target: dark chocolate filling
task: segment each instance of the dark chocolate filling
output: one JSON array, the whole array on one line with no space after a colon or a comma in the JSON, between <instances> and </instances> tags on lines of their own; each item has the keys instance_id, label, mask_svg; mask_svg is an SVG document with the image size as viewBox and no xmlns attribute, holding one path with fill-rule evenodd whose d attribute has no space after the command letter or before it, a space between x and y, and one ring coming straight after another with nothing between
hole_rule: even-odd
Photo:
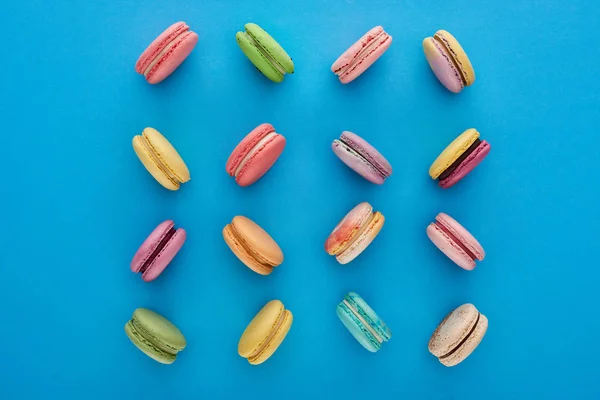
<instances>
[{"instance_id":1,"label":"dark chocolate filling","mask_svg":"<svg viewBox=\"0 0 600 400\"><path fill-rule=\"evenodd\" d=\"M446 179L474 150L478 147L481 141L478 137L471 146L452 164L440 175L438 179L441 180Z\"/></svg>"},{"instance_id":2,"label":"dark chocolate filling","mask_svg":"<svg viewBox=\"0 0 600 400\"><path fill-rule=\"evenodd\" d=\"M153 262L177 231L172 226L170 229L162 239L158 245L152 253L147 259L138 272L143 274Z\"/></svg>"},{"instance_id":3,"label":"dark chocolate filling","mask_svg":"<svg viewBox=\"0 0 600 400\"><path fill-rule=\"evenodd\" d=\"M347 141L345 141L341 136L339 140L339 141L351 149L357 154L377 172L385 179L389 176L376 165L370 161L360 152L360 148L353 146L353 144Z\"/></svg>"},{"instance_id":4,"label":"dark chocolate filling","mask_svg":"<svg viewBox=\"0 0 600 400\"><path fill-rule=\"evenodd\" d=\"M435 225L447 235L451 238L451 240L461 247L462 250L465 251L468 256L474 261L478 258L465 246L461 240L457 237L448 229L442 224L438 222L435 222Z\"/></svg>"},{"instance_id":5,"label":"dark chocolate filling","mask_svg":"<svg viewBox=\"0 0 600 400\"><path fill-rule=\"evenodd\" d=\"M438 358L440 359L440 360L448 357L455 353L467 340L472 334L477 326L480 318L480 314L478 311L477 318L475 322L475 323L471 329L468 333L457 346L448 353Z\"/></svg>"}]
</instances>

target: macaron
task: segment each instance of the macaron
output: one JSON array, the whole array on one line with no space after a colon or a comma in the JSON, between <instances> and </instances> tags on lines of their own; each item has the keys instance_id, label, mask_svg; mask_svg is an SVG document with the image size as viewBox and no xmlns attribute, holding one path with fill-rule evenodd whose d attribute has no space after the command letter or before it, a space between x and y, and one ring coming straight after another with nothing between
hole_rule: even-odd
<instances>
[{"instance_id":1,"label":"macaron","mask_svg":"<svg viewBox=\"0 0 600 400\"><path fill-rule=\"evenodd\" d=\"M278 300L273 300L265 305L252 320L244 331L238 343L238 354L242 357L248 360L249 364L256 365L261 364L271 357L284 340L291 327L293 320L293 316L290 310L286 310L282 302Z\"/></svg>"},{"instance_id":2,"label":"macaron","mask_svg":"<svg viewBox=\"0 0 600 400\"><path fill-rule=\"evenodd\" d=\"M153 128L148 127L143 130L142 134L134 137L132 142L134 150L140 160L148 171L163 187L174 191L179 189L180 185L190 180L190 174L188 169L182 158L175 149L163 135Z\"/></svg>"},{"instance_id":3,"label":"macaron","mask_svg":"<svg viewBox=\"0 0 600 400\"><path fill-rule=\"evenodd\" d=\"M376 184L383 184L385 180L392 174L392 168L388 161L372 146L366 141L357 135L348 131L344 131L339 139L335 139L332 144L332 149L336 156L350 168L369 181Z\"/></svg>"},{"instance_id":4,"label":"macaron","mask_svg":"<svg viewBox=\"0 0 600 400\"><path fill-rule=\"evenodd\" d=\"M470 61L462 47L456 39L448 32L444 30L440 30L435 33L433 37L428 37L423 40L423 49L427 60L436 77L448 90L454 93L458 93L462 91L464 87L472 85L475 80L475 73Z\"/></svg>"},{"instance_id":5,"label":"macaron","mask_svg":"<svg viewBox=\"0 0 600 400\"><path fill-rule=\"evenodd\" d=\"M163 364L171 364L176 360L177 354L186 347L186 342L185 338L178 328L165 318L151 310L143 308L139 308L134 311L132 319L125 326L125 332L134 345L145 354L155 360Z\"/></svg>"},{"instance_id":6,"label":"macaron","mask_svg":"<svg viewBox=\"0 0 600 400\"><path fill-rule=\"evenodd\" d=\"M226 171L230 176L235 177L235 180L239 185L244 187L252 184L262 177L273 165L277 160L285 148L286 140L284 136L275 132L274 128L271 124L263 123L251 131L235 148L231 154L226 164Z\"/></svg>"},{"instance_id":7,"label":"macaron","mask_svg":"<svg viewBox=\"0 0 600 400\"><path fill-rule=\"evenodd\" d=\"M462 268L466 270L473 270L476 266L476 260L482 261L485 257L485 253L483 248L480 244L466 229L450 216L444 213L439 213L431 224L426 229L427 235L434 244L439 249L449 258Z\"/></svg>"},{"instance_id":8,"label":"macaron","mask_svg":"<svg viewBox=\"0 0 600 400\"><path fill-rule=\"evenodd\" d=\"M366 349L371 352L377 352L381 347L383 343L391 340L391 331L370 306L356 292L349 292L336 308L337 315L341 321L358 342Z\"/></svg>"},{"instance_id":9,"label":"macaron","mask_svg":"<svg viewBox=\"0 0 600 400\"><path fill-rule=\"evenodd\" d=\"M331 255L335 256L337 261L341 264L346 264L352 261L366 249L379 233L384 224L385 220L384 216L379 212L373 212L373 208L368 202L363 202L358 205L349 212L334 229L326 241L325 246L325 250Z\"/></svg>"},{"instance_id":10,"label":"macaron","mask_svg":"<svg viewBox=\"0 0 600 400\"><path fill-rule=\"evenodd\" d=\"M386 33L382 26L376 26L369 31L340 56L333 64L331 70L338 76L341 83L345 84L349 83L358 77L368 69L375 61L381 57L390 46L392 42L392 36Z\"/></svg>"},{"instance_id":11,"label":"macaron","mask_svg":"<svg viewBox=\"0 0 600 400\"><path fill-rule=\"evenodd\" d=\"M466 130L459 136L438 156L429 169L429 175L435 180L437 179L440 187L445 188L449 188L458 182L476 167L489 153L491 149L491 145L486 141L480 139L480 133L476 130L471 128Z\"/></svg>"},{"instance_id":12,"label":"macaron","mask_svg":"<svg viewBox=\"0 0 600 400\"><path fill-rule=\"evenodd\" d=\"M198 35L190 29L188 25L184 22L177 22L168 28L151 43L138 59L135 66L135 71L144 76L149 83L154 84L161 82L171 74L188 56L194 48L198 40Z\"/></svg>"},{"instance_id":13,"label":"macaron","mask_svg":"<svg viewBox=\"0 0 600 400\"><path fill-rule=\"evenodd\" d=\"M236 40L240 48L248 58L261 73L273 82L279 83L283 81L285 74L290 74L294 73L294 64L291 58L288 54L277 41L258 25L253 23L248 23L244 26L245 31L236 32Z\"/></svg>"},{"instance_id":14,"label":"macaron","mask_svg":"<svg viewBox=\"0 0 600 400\"><path fill-rule=\"evenodd\" d=\"M158 225L142 244L134 256L130 266L133 273L141 273L144 281L149 282L157 278L169 264L179 251L183 245L186 239L186 231L182 228L175 229L173 221L167 220Z\"/></svg>"},{"instance_id":15,"label":"macaron","mask_svg":"<svg viewBox=\"0 0 600 400\"><path fill-rule=\"evenodd\" d=\"M241 216L235 216L230 224L226 225L222 233L226 243L234 254L248 267L255 272L261 275L269 275L273 270L273 268L282 264L284 258L283 253L279 246L272 237L257 224L248 218Z\"/></svg>"},{"instance_id":16,"label":"macaron","mask_svg":"<svg viewBox=\"0 0 600 400\"><path fill-rule=\"evenodd\" d=\"M477 309L473 304L464 304L459 307L446 316L431 336L428 346L429 351L444 365L448 367L454 366L460 363L468 357L478 346L486 333L488 326L488 319L482 314Z\"/></svg>"}]
</instances>

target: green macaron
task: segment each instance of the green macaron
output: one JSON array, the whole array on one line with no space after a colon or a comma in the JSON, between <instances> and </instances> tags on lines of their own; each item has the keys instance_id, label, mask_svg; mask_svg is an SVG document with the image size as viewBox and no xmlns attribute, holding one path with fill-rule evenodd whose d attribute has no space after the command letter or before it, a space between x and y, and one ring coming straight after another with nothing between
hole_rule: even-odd
<instances>
[{"instance_id":1,"label":"green macaron","mask_svg":"<svg viewBox=\"0 0 600 400\"><path fill-rule=\"evenodd\" d=\"M294 72L294 65L292 60L282 47L265 31L259 25L252 23L245 24L245 32L237 32L236 39L238 44L244 53L260 72L272 81L278 83L282 82L285 74L290 74Z\"/></svg>"},{"instance_id":2,"label":"green macaron","mask_svg":"<svg viewBox=\"0 0 600 400\"><path fill-rule=\"evenodd\" d=\"M169 321L160 315L150 310L143 308L139 308L134 311L132 319L125 326L125 331L130 340L143 352L150 357L159 362L165 364L170 364L175 361L178 352L182 351L186 346L186 342L185 338L178 328Z\"/></svg>"}]
</instances>

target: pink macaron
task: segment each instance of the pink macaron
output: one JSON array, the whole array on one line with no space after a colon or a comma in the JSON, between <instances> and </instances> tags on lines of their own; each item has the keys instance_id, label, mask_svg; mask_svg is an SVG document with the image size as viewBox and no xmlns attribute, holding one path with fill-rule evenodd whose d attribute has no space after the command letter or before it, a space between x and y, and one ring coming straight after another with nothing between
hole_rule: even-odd
<instances>
[{"instance_id":1,"label":"pink macaron","mask_svg":"<svg viewBox=\"0 0 600 400\"><path fill-rule=\"evenodd\" d=\"M352 132L344 131L341 135L339 139L335 139L332 144L332 149L335 155L345 164L360 175L369 181L376 184L383 184L385 180L392 174L392 168L389 162L371 145L365 140Z\"/></svg>"},{"instance_id":2,"label":"pink macaron","mask_svg":"<svg viewBox=\"0 0 600 400\"><path fill-rule=\"evenodd\" d=\"M466 229L450 216L444 213L441 213L436 216L435 221L430 224L426 230L428 236L433 243L448 257L463 269L468 270L473 270L476 265L476 260L482 261L485 256L485 252L483 248L480 244Z\"/></svg>"},{"instance_id":3,"label":"pink macaron","mask_svg":"<svg viewBox=\"0 0 600 400\"><path fill-rule=\"evenodd\" d=\"M171 74L188 56L194 48L198 40L198 36L195 32L191 31L188 25L184 22L178 22L172 25L153 41L141 55L137 61L135 67L135 71L144 76L149 83L154 84L161 82Z\"/></svg>"},{"instance_id":4,"label":"pink macaron","mask_svg":"<svg viewBox=\"0 0 600 400\"><path fill-rule=\"evenodd\" d=\"M386 33L381 25L373 28L341 55L332 65L331 70L338 76L340 81L344 84L350 83L368 69L390 46L392 42L392 36Z\"/></svg>"},{"instance_id":5,"label":"pink macaron","mask_svg":"<svg viewBox=\"0 0 600 400\"><path fill-rule=\"evenodd\" d=\"M144 281L149 282L157 278L164 270L177 254L183 245L186 239L186 232L183 228L174 229L174 221L168 220L158 225L143 243L136 253L130 265L133 273L141 273Z\"/></svg>"},{"instance_id":6,"label":"pink macaron","mask_svg":"<svg viewBox=\"0 0 600 400\"><path fill-rule=\"evenodd\" d=\"M260 179L273 165L277 160L285 148L286 140L284 136L275 132L274 128L271 124L265 123L260 125L250 132L236 147L231 154L226 164L226 171L230 176L235 177L236 182L241 186L248 186Z\"/></svg>"}]
</instances>

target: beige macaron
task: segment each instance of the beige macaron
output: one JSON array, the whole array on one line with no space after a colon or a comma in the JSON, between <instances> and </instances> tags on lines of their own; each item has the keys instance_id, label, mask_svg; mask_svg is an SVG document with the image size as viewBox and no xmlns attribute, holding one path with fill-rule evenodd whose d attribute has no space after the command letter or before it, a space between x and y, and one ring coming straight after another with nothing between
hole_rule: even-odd
<instances>
[{"instance_id":1,"label":"beige macaron","mask_svg":"<svg viewBox=\"0 0 600 400\"><path fill-rule=\"evenodd\" d=\"M472 353L482 340L488 328L488 319L482 314L477 309L473 304L464 304L448 314L431 336L428 347L429 351L438 358L442 364L449 367L457 365L464 360Z\"/></svg>"},{"instance_id":2,"label":"beige macaron","mask_svg":"<svg viewBox=\"0 0 600 400\"><path fill-rule=\"evenodd\" d=\"M240 356L247 359L250 364L255 365L261 364L269 358L274 353L284 340L292 324L293 316L289 310L286 310L282 302L278 300L272 300L264 306L248 325L241 337L238 346L238 352Z\"/></svg>"},{"instance_id":3,"label":"beige macaron","mask_svg":"<svg viewBox=\"0 0 600 400\"><path fill-rule=\"evenodd\" d=\"M143 130L142 134L134 137L132 142L134 150L140 160L151 175L164 187L170 190L178 190L181 184L190 180L190 174L188 169L182 158L175 149L163 135L154 128L148 127Z\"/></svg>"}]
</instances>

